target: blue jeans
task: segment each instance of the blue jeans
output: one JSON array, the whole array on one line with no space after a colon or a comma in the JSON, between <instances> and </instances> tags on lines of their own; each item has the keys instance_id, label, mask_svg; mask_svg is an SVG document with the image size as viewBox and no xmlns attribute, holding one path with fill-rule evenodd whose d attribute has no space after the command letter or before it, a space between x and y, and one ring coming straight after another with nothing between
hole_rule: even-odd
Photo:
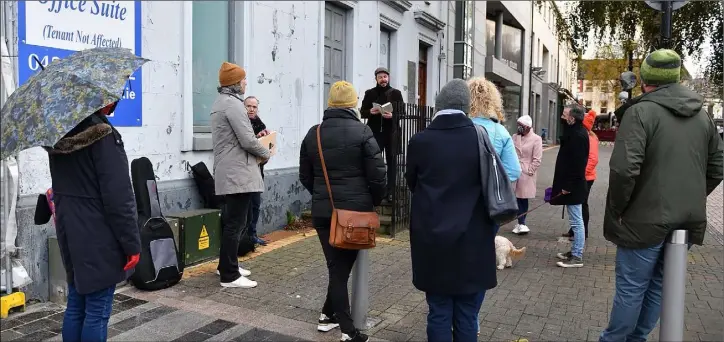
<instances>
[{"instance_id":1,"label":"blue jeans","mask_svg":"<svg viewBox=\"0 0 724 342\"><path fill-rule=\"evenodd\" d=\"M518 212L518 216L528 211L529 209L529 199L527 199L517 198L517 203L519 208ZM523 215L518 218L518 224L523 225L525 225L525 220L527 215Z\"/></svg>"},{"instance_id":2,"label":"blue jeans","mask_svg":"<svg viewBox=\"0 0 724 342\"><path fill-rule=\"evenodd\" d=\"M478 309L475 314L475 320L477 328L477 331L475 332L479 333L480 329L480 325L479 316L480 309L484 300L485 292L486 291L481 291L483 292L479 293L478 302Z\"/></svg>"},{"instance_id":3,"label":"blue jeans","mask_svg":"<svg viewBox=\"0 0 724 342\"><path fill-rule=\"evenodd\" d=\"M63 341L87 341L91 342L106 341L107 335L108 322L111 314L115 288L115 285L89 294L83 295L79 294L73 284L68 284L68 300L63 322L62 331L62 337Z\"/></svg>"},{"instance_id":4,"label":"blue jeans","mask_svg":"<svg viewBox=\"0 0 724 342\"><path fill-rule=\"evenodd\" d=\"M663 244L644 249L630 249L621 247L617 247L615 271L616 276L615 283L615 293L608 327L600 334L600 341L621 341L625 342L646 341L649 334L655 326L660 316L662 293L663 271Z\"/></svg>"},{"instance_id":5,"label":"blue jeans","mask_svg":"<svg viewBox=\"0 0 724 342\"><path fill-rule=\"evenodd\" d=\"M429 308L427 323L427 336L429 342L447 342L451 341L462 342L472 342L477 341L477 333L478 327L476 319L478 315L484 294L484 292L465 295L439 295L430 293L426 293L426 297Z\"/></svg>"},{"instance_id":6,"label":"blue jeans","mask_svg":"<svg viewBox=\"0 0 724 342\"><path fill-rule=\"evenodd\" d=\"M569 223L574 234L574 238L571 249L571 254L576 257L582 258L583 252L585 245L585 231L583 219L582 214L582 207L581 203L576 205L567 205L566 208L568 212Z\"/></svg>"},{"instance_id":7,"label":"blue jeans","mask_svg":"<svg viewBox=\"0 0 724 342\"><path fill-rule=\"evenodd\" d=\"M250 236L255 237L257 236L257 225L260 213L261 197L261 192L256 192L251 194L251 201L247 218L247 228Z\"/></svg>"}]
</instances>

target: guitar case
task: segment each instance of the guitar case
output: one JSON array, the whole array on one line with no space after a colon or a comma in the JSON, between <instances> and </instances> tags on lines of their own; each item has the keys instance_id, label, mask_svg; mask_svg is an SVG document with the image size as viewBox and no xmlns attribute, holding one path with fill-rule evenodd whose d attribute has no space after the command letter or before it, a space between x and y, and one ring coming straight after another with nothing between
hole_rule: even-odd
<instances>
[{"instance_id":1,"label":"guitar case","mask_svg":"<svg viewBox=\"0 0 724 342\"><path fill-rule=\"evenodd\" d=\"M224 204L223 196L215 195L215 188L214 179L203 161L191 166L191 172L205 208L212 209L221 209ZM239 244L237 251L237 255L241 257L254 252L256 248L254 240L248 233L247 225L242 232ZM222 228L223 226L223 215L222 217Z\"/></svg>"},{"instance_id":2,"label":"guitar case","mask_svg":"<svg viewBox=\"0 0 724 342\"><path fill-rule=\"evenodd\" d=\"M141 241L141 252L140 259L130 280L135 287L141 290L153 291L170 287L176 284L181 280L183 273L183 263L179 262L179 256L173 232L171 227L162 213L157 188L156 179L152 164L148 158L143 157L132 161L131 166L131 175L137 207Z\"/></svg>"}]
</instances>

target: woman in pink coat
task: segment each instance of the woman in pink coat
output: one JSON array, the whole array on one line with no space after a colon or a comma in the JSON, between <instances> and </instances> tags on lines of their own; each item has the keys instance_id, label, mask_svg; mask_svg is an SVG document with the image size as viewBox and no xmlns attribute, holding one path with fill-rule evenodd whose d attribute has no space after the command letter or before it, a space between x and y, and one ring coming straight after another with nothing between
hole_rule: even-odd
<instances>
[{"instance_id":1,"label":"woman in pink coat","mask_svg":"<svg viewBox=\"0 0 724 342\"><path fill-rule=\"evenodd\" d=\"M541 164L542 152L542 141L541 137L532 131L532 118L528 115L524 115L517 120L518 127L517 132L513 137L514 144L522 170L520 177L517 181L515 190L519 209L519 215L528 211L529 205L529 199L535 198L537 171ZM526 214L518 218L518 222L512 232L515 234L526 234L530 232L529 227L525 224Z\"/></svg>"}]
</instances>

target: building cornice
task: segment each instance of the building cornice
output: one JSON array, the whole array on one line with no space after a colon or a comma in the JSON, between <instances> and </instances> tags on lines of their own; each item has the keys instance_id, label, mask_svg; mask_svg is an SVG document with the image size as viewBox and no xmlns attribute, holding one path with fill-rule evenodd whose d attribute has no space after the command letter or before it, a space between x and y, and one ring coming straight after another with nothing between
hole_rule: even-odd
<instances>
[{"instance_id":1,"label":"building cornice","mask_svg":"<svg viewBox=\"0 0 724 342\"><path fill-rule=\"evenodd\" d=\"M384 27L388 29L394 30L398 30L401 26L400 22L382 13L379 14L380 20L380 24Z\"/></svg>"},{"instance_id":2,"label":"building cornice","mask_svg":"<svg viewBox=\"0 0 724 342\"><path fill-rule=\"evenodd\" d=\"M404 0L400 1L381 1L397 11L401 13L403 13L411 9L412 5L413 4L409 1Z\"/></svg>"},{"instance_id":3,"label":"building cornice","mask_svg":"<svg viewBox=\"0 0 724 342\"><path fill-rule=\"evenodd\" d=\"M433 15L424 10L414 11L414 18L417 23L436 32L438 32L444 28L446 24L441 20L437 18Z\"/></svg>"}]
</instances>

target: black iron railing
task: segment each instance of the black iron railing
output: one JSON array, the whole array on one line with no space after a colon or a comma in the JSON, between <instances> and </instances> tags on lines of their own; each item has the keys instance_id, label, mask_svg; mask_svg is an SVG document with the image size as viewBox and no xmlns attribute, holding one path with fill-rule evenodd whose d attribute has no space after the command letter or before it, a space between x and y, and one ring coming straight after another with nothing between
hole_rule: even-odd
<instances>
[{"instance_id":1,"label":"black iron railing","mask_svg":"<svg viewBox=\"0 0 724 342\"><path fill-rule=\"evenodd\" d=\"M428 126L432 119L434 114L434 108L427 106L421 106L414 104L404 104L404 110L396 109L398 124L397 128L393 133L394 138L391 140L398 143L393 144L392 150L395 154L394 165L387 167L394 167L395 171L393 179L387 181L394 181L391 205L391 221L390 233L393 238L397 232L409 229L411 205L411 193L409 189L405 178L408 144L413 135L424 130Z\"/></svg>"},{"instance_id":2,"label":"black iron railing","mask_svg":"<svg viewBox=\"0 0 724 342\"><path fill-rule=\"evenodd\" d=\"M391 151L396 157L391 160L393 165L386 165L395 169L394 176L387 180L393 183L392 186L391 202L384 202L383 205L391 208L391 218L390 234L393 238L397 232L405 230L409 228L410 213L411 207L411 193L407 185L405 177L408 144L413 135L424 130L428 126L432 119L435 112L433 107L401 103L403 104L393 104L393 118L397 123L393 129L390 141L391 145ZM384 151L383 158L388 161L386 156ZM366 118L363 122L367 122ZM390 212L389 210L382 212Z\"/></svg>"}]
</instances>

